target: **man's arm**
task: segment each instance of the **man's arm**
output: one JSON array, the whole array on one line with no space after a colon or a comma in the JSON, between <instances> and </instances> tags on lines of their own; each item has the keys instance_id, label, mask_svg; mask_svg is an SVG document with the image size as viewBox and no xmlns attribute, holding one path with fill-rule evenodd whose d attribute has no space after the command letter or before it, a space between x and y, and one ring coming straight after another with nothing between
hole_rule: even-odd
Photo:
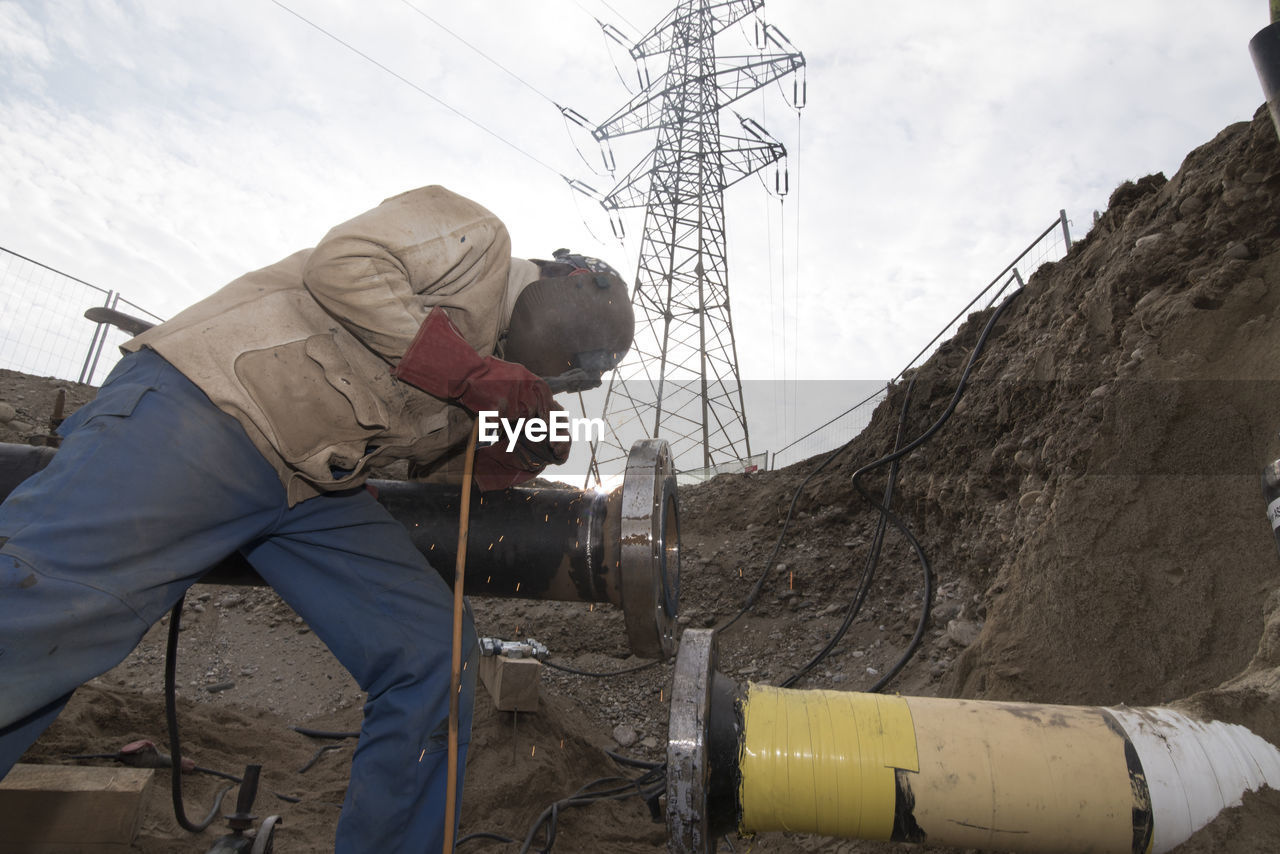
<instances>
[{"instance_id":1,"label":"man's arm","mask_svg":"<svg viewBox=\"0 0 1280 854\"><path fill-rule=\"evenodd\" d=\"M394 366L407 350L433 307L447 307L449 317L473 349L485 356L492 352L498 335L498 310L505 292L511 245L505 226L488 210L439 186L410 191L385 201L381 205L331 229L312 252L303 273L305 287L322 307L357 339Z\"/></svg>"}]
</instances>

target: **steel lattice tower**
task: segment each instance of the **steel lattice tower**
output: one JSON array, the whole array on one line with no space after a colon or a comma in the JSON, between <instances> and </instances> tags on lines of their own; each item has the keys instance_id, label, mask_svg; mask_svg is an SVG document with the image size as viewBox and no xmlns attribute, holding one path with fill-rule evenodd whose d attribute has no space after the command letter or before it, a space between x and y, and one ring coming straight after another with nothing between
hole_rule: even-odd
<instances>
[{"instance_id":1,"label":"steel lattice tower","mask_svg":"<svg viewBox=\"0 0 1280 854\"><path fill-rule=\"evenodd\" d=\"M722 135L719 116L725 106L804 66L804 60L774 28L759 24L761 52L750 56L716 57L715 40L720 31L763 8L763 0L681 0L677 8L629 49L641 68L649 58L665 54L667 70L654 80L641 79L643 90L591 133L605 146L612 137L656 129L655 148L599 200L617 223L619 209L645 207L645 219L632 295L637 321L635 344L620 370L614 373L605 399L604 418L612 433L593 449L592 472L598 477L601 464L624 457L633 439L651 435L669 440L678 469L742 463L751 456L730 306L723 197L725 188L784 157L786 149L756 122L739 117L746 136ZM796 83L795 107L801 106L801 85Z\"/></svg>"}]
</instances>

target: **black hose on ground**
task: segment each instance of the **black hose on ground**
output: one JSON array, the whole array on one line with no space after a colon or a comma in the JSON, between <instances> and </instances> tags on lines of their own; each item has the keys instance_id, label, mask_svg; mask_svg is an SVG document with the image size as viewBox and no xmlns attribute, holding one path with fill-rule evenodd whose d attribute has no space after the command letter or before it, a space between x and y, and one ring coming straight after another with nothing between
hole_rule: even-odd
<instances>
[{"instance_id":1,"label":"black hose on ground","mask_svg":"<svg viewBox=\"0 0 1280 854\"><path fill-rule=\"evenodd\" d=\"M928 625L933 595L933 573L925 551L908 526L891 508L892 495L896 481L898 461L930 440L952 415L963 394L969 378L998 320L1021 292L1020 288L1007 296L991 315L977 341L945 412L923 433L904 446L901 441L914 380L909 383L900 417L894 451L858 469L851 477L852 486L881 515L870 555L853 602L833 639L808 663L782 683L782 687L790 687L834 650L861 608L875 573L886 525L893 524L915 551L922 567L924 588L921 611L914 634L902 656L868 691L879 692L903 669L918 649ZM800 495L809 481L856 441L856 437L832 452L808 474L794 492L781 531L765 567L742 608L718 629L725 631L753 607L770 573L788 530ZM866 474L885 465L891 466L884 501L876 499L860 482Z\"/></svg>"},{"instance_id":2,"label":"black hose on ground","mask_svg":"<svg viewBox=\"0 0 1280 854\"><path fill-rule=\"evenodd\" d=\"M182 790L182 766L176 708L176 691L175 684L177 644L181 612L185 597L180 597L172 610L167 640L164 676L165 710L170 745L171 767L171 792L175 816L182 829L198 834L209 827L218 816L223 798L231 787L223 787L216 796L212 809L202 821L195 823L189 820L185 813Z\"/></svg>"}]
</instances>

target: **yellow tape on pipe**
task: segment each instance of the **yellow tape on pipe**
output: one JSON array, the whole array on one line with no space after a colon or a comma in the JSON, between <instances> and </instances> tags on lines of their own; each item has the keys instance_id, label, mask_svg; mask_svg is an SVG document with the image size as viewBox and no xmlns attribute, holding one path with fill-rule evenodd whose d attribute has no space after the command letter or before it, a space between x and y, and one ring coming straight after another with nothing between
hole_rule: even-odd
<instances>
[{"instance_id":1,"label":"yellow tape on pipe","mask_svg":"<svg viewBox=\"0 0 1280 854\"><path fill-rule=\"evenodd\" d=\"M1152 839L1151 801L1142 765L1123 727L1104 709L931 698L905 698L832 691L798 691L750 685L743 705L740 805L743 832L791 831L846 838L909 841L985 850L1066 854L1149 854Z\"/></svg>"},{"instance_id":2,"label":"yellow tape on pipe","mask_svg":"<svg viewBox=\"0 0 1280 854\"><path fill-rule=\"evenodd\" d=\"M742 828L751 832L791 830L838 837L889 840L892 833L895 811L895 769L917 770L918 762L914 728L908 703L898 697L830 691L795 691L751 684L744 705L743 753L740 766L743 783L741 792Z\"/></svg>"}]
</instances>

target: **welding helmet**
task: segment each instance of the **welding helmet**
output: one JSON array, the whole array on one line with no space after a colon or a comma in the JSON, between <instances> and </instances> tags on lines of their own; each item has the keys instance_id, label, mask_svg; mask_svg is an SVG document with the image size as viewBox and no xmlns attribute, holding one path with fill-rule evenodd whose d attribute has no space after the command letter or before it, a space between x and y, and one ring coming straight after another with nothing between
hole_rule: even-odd
<instances>
[{"instance_id":1,"label":"welding helmet","mask_svg":"<svg viewBox=\"0 0 1280 854\"><path fill-rule=\"evenodd\" d=\"M578 368L598 377L617 366L631 345L634 332L634 315L625 284L616 270L601 260L558 249L553 254L553 260L532 259L538 270L538 278L520 290L512 309L502 353L505 360L521 363L536 375L550 378Z\"/></svg>"}]
</instances>

